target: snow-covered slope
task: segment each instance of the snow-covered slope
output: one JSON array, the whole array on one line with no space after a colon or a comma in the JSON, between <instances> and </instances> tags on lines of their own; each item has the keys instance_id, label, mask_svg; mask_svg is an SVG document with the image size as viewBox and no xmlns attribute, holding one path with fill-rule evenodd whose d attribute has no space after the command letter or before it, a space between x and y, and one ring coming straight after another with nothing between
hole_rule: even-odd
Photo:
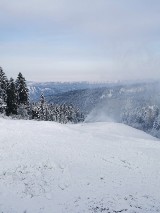
<instances>
[{"instance_id":1,"label":"snow-covered slope","mask_svg":"<svg viewBox=\"0 0 160 213\"><path fill-rule=\"evenodd\" d=\"M127 212L131 213L136 212L149 213L160 212L160 142L156 139L143 132L121 124L104 122L73 125L63 125L51 122L23 121L8 120L0 118L0 212L7 213L62 213L76 213L105 212L109 213Z\"/></svg>"}]
</instances>

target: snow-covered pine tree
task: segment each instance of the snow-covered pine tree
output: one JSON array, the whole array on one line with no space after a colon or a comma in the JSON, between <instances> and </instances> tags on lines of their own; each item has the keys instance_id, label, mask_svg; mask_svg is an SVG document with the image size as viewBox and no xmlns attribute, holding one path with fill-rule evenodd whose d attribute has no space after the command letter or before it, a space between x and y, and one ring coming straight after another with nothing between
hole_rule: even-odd
<instances>
[{"instance_id":1,"label":"snow-covered pine tree","mask_svg":"<svg viewBox=\"0 0 160 213\"><path fill-rule=\"evenodd\" d=\"M40 108L38 104L39 103L31 103L30 106L30 117L31 119L40 120L40 118L39 114Z\"/></svg>"},{"instance_id":2,"label":"snow-covered pine tree","mask_svg":"<svg viewBox=\"0 0 160 213\"><path fill-rule=\"evenodd\" d=\"M7 116L12 115L16 115L17 113L17 95L15 83L12 77L8 83L7 92L7 99L6 103L7 101L6 114Z\"/></svg>"},{"instance_id":3,"label":"snow-covered pine tree","mask_svg":"<svg viewBox=\"0 0 160 213\"><path fill-rule=\"evenodd\" d=\"M19 73L17 78L16 81L16 86L18 97L18 102L19 106L21 104L27 105L28 107L29 98L28 91L29 93L27 86L26 81L22 74L20 73Z\"/></svg>"},{"instance_id":4,"label":"snow-covered pine tree","mask_svg":"<svg viewBox=\"0 0 160 213\"><path fill-rule=\"evenodd\" d=\"M54 104L50 104L49 107L49 120L52 121L56 121L56 106Z\"/></svg>"},{"instance_id":5,"label":"snow-covered pine tree","mask_svg":"<svg viewBox=\"0 0 160 213\"><path fill-rule=\"evenodd\" d=\"M50 114L49 105L46 103L45 98L43 94L43 92L40 97L40 101L37 103L33 103L31 107L32 109L32 119L43 120L48 121L46 120L51 120L50 118Z\"/></svg>"},{"instance_id":6,"label":"snow-covered pine tree","mask_svg":"<svg viewBox=\"0 0 160 213\"><path fill-rule=\"evenodd\" d=\"M45 104L46 106L45 101L44 95L42 92L40 99L40 109L39 114L40 120L47 120L46 117L46 108Z\"/></svg>"},{"instance_id":7,"label":"snow-covered pine tree","mask_svg":"<svg viewBox=\"0 0 160 213\"><path fill-rule=\"evenodd\" d=\"M6 106L7 94L7 85L8 81L6 76L4 72L3 71L3 70L0 66L0 113L4 113L5 111Z\"/></svg>"},{"instance_id":8,"label":"snow-covered pine tree","mask_svg":"<svg viewBox=\"0 0 160 213\"><path fill-rule=\"evenodd\" d=\"M72 104L70 104L67 109L66 112L67 112L67 116L68 122L75 123L76 123L76 117L75 119L76 115L75 110Z\"/></svg>"},{"instance_id":9,"label":"snow-covered pine tree","mask_svg":"<svg viewBox=\"0 0 160 213\"><path fill-rule=\"evenodd\" d=\"M18 105L18 109L17 111L18 115L19 115L23 118L27 118L28 116L29 100L29 91L27 87L26 81L22 74L23 73L19 73L17 78L16 81L17 98Z\"/></svg>"},{"instance_id":10,"label":"snow-covered pine tree","mask_svg":"<svg viewBox=\"0 0 160 213\"><path fill-rule=\"evenodd\" d=\"M152 131L151 129L151 134L156 137L160 138L160 114L158 114L154 121Z\"/></svg>"}]
</instances>

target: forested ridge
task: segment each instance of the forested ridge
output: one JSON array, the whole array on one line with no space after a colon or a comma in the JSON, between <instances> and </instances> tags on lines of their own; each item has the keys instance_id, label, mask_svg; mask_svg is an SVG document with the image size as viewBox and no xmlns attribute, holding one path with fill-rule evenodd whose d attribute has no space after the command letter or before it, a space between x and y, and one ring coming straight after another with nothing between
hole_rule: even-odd
<instances>
[{"instance_id":1,"label":"forested ridge","mask_svg":"<svg viewBox=\"0 0 160 213\"><path fill-rule=\"evenodd\" d=\"M0 113L3 115L9 116L13 118L22 119L33 119L37 120L54 121L62 123L66 123L70 122L72 123L76 123L80 122L84 120L84 116L83 115L79 110L80 109L75 108L70 104L71 105L61 104L62 105L56 104L48 104L45 100L43 93L41 95L38 102L30 102L29 95L29 89L28 91L26 80L22 73L19 73L15 81L13 78L8 79L5 73L1 67L0 68Z\"/></svg>"},{"instance_id":2,"label":"forested ridge","mask_svg":"<svg viewBox=\"0 0 160 213\"><path fill-rule=\"evenodd\" d=\"M33 101L35 100L30 101L29 89L28 89L26 80L22 73L19 73L15 81L13 78L8 79L1 67L0 69L0 113L5 116L9 116L15 119L29 119L49 121L55 121L61 123L75 123L82 122L87 118L88 121L104 121L106 116L115 121L116 122L120 122L144 131L156 137L160 138L160 113L159 88L159 84L154 83L138 84L131 85L115 86L87 89L83 89L65 92L51 97L49 95L46 99L42 91L38 101ZM91 120L90 119L90 113L92 118Z\"/></svg>"}]
</instances>

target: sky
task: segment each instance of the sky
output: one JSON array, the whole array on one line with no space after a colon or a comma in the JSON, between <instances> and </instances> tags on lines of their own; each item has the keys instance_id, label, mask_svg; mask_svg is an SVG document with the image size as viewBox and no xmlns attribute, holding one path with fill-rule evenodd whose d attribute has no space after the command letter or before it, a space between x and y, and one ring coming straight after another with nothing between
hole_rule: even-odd
<instances>
[{"instance_id":1,"label":"sky","mask_svg":"<svg viewBox=\"0 0 160 213\"><path fill-rule=\"evenodd\" d=\"M154 79L160 79L160 0L26 0L0 0L0 65L8 77L16 78L18 73L21 72L27 80L36 81L102 81L129 80Z\"/></svg>"}]
</instances>

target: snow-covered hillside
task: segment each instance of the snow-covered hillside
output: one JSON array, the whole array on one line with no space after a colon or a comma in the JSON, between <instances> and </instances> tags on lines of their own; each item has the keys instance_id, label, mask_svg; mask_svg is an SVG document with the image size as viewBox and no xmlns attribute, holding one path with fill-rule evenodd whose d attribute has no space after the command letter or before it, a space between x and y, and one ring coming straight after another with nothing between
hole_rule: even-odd
<instances>
[{"instance_id":1,"label":"snow-covered hillside","mask_svg":"<svg viewBox=\"0 0 160 213\"><path fill-rule=\"evenodd\" d=\"M121 124L108 122L68 125L63 125L51 122L23 121L10 120L0 118L0 212L7 213L72 213L95 213L99 212L116 213L122 212L137 213L149 213L160 212L160 141L143 132Z\"/></svg>"},{"instance_id":2,"label":"snow-covered hillside","mask_svg":"<svg viewBox=\"0 0 160 213\"><path fill-rule=\"evenodd\" d=\"M43 93L48 99L49 100L53 98L56 95L70 91L72 91L86 89L102 88L108 86L115 85L113 84L118 84L118 82L111 82L99 83L81 82L27 82L28 87L31 101L37 101L40 99L40 95Z\"/></svg>"}]
</instances>

